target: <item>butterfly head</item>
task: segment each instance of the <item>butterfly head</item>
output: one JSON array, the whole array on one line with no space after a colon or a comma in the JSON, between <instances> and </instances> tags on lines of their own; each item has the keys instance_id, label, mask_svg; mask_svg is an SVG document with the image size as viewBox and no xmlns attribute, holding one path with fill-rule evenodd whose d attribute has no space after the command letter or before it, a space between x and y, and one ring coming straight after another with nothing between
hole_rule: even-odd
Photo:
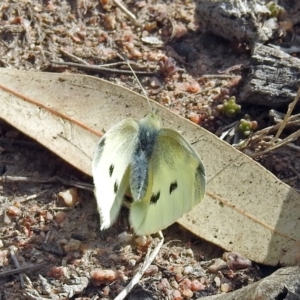
<instances>
[{"instance_id":1,"label":"butterfly head","mask_svg":"<svg viewBox=\"0 0 300 300\"><path fill-rule=\"evenodd\" d=\"M148 113L145 117L140 120L140 124L143 126L145 126L153 128L157 130L159 130L161 128L161 124L160 119L156 114L155 112L150 112L152 113Z\"/></svg>"}]
</instances>

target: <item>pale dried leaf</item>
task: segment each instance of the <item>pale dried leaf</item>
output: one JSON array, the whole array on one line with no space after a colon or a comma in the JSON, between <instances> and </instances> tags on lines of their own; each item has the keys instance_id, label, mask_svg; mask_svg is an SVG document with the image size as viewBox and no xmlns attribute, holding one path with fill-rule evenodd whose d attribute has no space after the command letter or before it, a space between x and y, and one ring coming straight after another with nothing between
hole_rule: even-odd
<instances>
[{"instance_id":1,"label":"pale dried leaf","mask_svg":"<svg viewBox=\"0 0 300 300\"><path fill-rule=\"evenodd\" d=\"M235 251L254 261L272 265L282 264L293 265L300 262L300 195L254 161L213 135L155 103L151 104L158 110L165 126L182 132L186 139L191 142L205 164L208 182L207 194L202 202L189 213L178 221L182 225L197 235L230 251ZM91 175L91 158L101 131L106 130L124 118L132 117L138 119L142 118L149 110L148 105L143 97L124 88L99 79L87 76L28 72L16 70L0 69L1 84L21 94L17 95L0 88L0 117L33 138L82 171ZM24 99L24 95L36 101L41 105L34 105ZM42 106L52 108L52 112L45 110ZM54 111L61 113L59 117Z\"/></svg>"}]
</instances>

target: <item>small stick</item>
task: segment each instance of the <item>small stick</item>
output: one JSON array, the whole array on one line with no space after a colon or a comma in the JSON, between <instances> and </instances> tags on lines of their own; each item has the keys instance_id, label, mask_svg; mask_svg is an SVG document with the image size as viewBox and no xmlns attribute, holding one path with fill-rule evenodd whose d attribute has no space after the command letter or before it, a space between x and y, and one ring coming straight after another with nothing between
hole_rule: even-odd
<instances>
[{"instance_id":1,"label":"small stick","mask_svg":"<svg viewBox=\"0 0 300 300\"><path fill-rule=\"evenodd\" d=\"M13 249L11 247L10 251L10 255L14 264L16 268L16 269L20 269L20 265ZM20 284L23 289L24 287L24 281L23 274L21 273L19 274Z\"/></svg>"},{"instance_id":2,"label":"small stick","mask_svg":"<svg viewBox=\"0 0 300 300\"><path fill-rule=\"evenodd\" d=\"M209 74L201 76L201 78L199 79L205 78L212 79L210 78L215 79L229 79L233 78L240 77L240 75L233 75L217 74Z\"/></svg>"},{"instance_id":3,"label":"small stick","mask_svg":"<svg viewBox=\"0 0 300 300\"><path fill-rule=\"evenodd\" d=\"M81 189L92 191L93 191L94 187L93 185L79 182L75 182L66 180L56 176L49 178L34 178L30 177L14 176L0 176L0 182L22 182L29 183L27 182L34 183L47 183L60 182L64 184L77 187Z\"/></svg>"},{"instance_id":4,"label":"small stick","mask_svg":"<svg viewBox=\"0 0 300 300\"><path fill-rule=\"evenodd\" d=\"M59 51L68 57L76 61L85 65L90 65L87 62L80 58L66 51L61 48L59 48Z\"/></svg>"},{"instance_id":5,"label":"small stick","mask_svg":"<svg viewBox=\"0 0 300 300\"><path fill-rule=\"evenodd\" d=\"M112 69L99 66L90 65L86 65L69 62L65 62L51 61L52 64L64 65L72 67L75 67L84 70L92 71L102 73L110 73L126 75L132 75L132 72L128 70L124 70ZM153 72L135 71L136 74L142 76L154 76L158 74L154 72Z\"/></svg>"},{"instance_id":6,"label":"small stick","mask_svg":"<svg viewBox=\"0 0 300 300\"><path fill-rule=\"evenodd\" d=\"M127 296L129 292L139 281L145 272L151 264L160 250L163 244L164 240L163 234L160 230L158 233L161 240L160 241L154 249L150 256L147 255L144 262L142 266L134 276L130 282L114 300L122 300Z\"/></svg>"},{"instance_id":7,"label":"small stick","mask_svg":"<svg viewBox=\"0 0 300 300\"><path fill-rule=\"evenodd\" d=\"M132 21L136 23L137 20L135 15L130 12L124 5L117 0L113 0L114 4L120 8Z\"/></svg>"},{"instance_id":8,"label":"small stick","mask_svg":"<svg viewBox=\"0 0 300 300\"><path fill-rule=\"evenodd\" d=\"M276 141L284 129L286 125L288 122L290 116L297 103L299 98L300 98L300 88L299 88L295 97L295 98L292 103L290 103L288 107L288 111L284 118L284 119L281 123L281 125L273 140L273 142Z\"/></svg>"},{"instance_id":9,"label":"small stick","mask_svg":"<svg viewBox=\"0 0 300 300\"><path fill-rule=\"evenodd\" d=\"M266 154L267 153L272 151L278 149L278 148L290 143L291 142L299 138L300 136L300 130L299 130L295 132L279 142L273 146L264 150L260 152L254 153L249 155L251 158L255 158Z\"/></svg>"},{"instance_id":10,"label":"small stick","mask_svg":"<svg viewBox=\"0 0 300 300\"><path fill-rule=\"evenodd\" d=\"M36 268L37 268L47 265L47 262L44 262L42 263L30 266L22 267L21 267L17 269L11 270L0 272L0 277L3 277L15 274L26 271Z\"/></svg>"}]
</instances>

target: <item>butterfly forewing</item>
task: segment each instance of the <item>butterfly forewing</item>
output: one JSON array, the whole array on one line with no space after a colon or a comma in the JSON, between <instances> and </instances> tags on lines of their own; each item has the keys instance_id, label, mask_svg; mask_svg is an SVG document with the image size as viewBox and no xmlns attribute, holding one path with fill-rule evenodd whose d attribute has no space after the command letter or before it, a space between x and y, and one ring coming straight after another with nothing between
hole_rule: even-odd
<instances>
[{"instance_id":1,"label":"butterfly forewing","mask_svg":"<svg viewBox=\"0 0 300 300\"><path fill-rule=\"evenodd\" d=\"M200 202L204 195L205 189L205 174L203 165L199 157L185 139L177 132L173 130L164 128L159 131L153 152L149 162L148 190L145 196L141 202L136 202L132 204L130 214L130 220L135 232L141 235L155 233L165 228L174 222Z\"/></svg>"},{"instance_id":2,"label":"butterfly forewing","mask_svg":"<svg viewBox=\"0 0 300 300\"><path fill-rule=\"evenodd\" d=\"M97 204L101 220L101 230L110 227L117 217L121 207L124 194L129 186L129 166L131 157L137 142L137 136L139 127L137 122L132 119L127 119L117 124L108 131L100 140L95 151L92 164L92 169L94 181Z\"/></svg>"}]
</instances>

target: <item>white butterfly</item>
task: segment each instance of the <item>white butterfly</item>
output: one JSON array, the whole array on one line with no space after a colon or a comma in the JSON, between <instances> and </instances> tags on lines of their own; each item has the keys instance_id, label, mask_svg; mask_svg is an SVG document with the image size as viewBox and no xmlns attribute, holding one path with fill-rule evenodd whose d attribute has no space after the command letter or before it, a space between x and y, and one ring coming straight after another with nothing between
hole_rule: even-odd
<instances>
[{"instance_id":1,"label":"white butterfly","mask_svg":"<svg viewBox=\"0 0 300 300\"><path fill-rule=\"evenodd\" d=\"M130 222L136 234L145 235L155 233L169 226L199 203L204 196L206 183L204 166L200 158L183 136L174 130L161 127L159 118L155 113L150 113L138 122L133 119L126 119L113 126L100 140L95 151L92 165L92 169L95 187L95 194L101 221L101 230L108 228L113 224L119 213L125 192L130 191L133 199L130 209Z\"/></svg>"}]
</instances>

